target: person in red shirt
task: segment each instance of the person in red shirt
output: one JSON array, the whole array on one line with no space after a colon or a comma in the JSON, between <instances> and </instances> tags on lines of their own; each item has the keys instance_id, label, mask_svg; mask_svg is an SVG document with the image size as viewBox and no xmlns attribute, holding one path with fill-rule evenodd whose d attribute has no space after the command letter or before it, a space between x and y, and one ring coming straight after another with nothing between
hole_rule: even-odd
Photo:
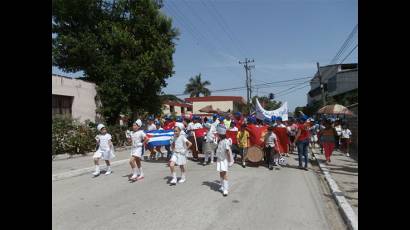
<instances>
[{"instance_id":1,"label":"person in red shirt","mask_svg":"<svg viewBox=\"0 0 410 230\"><path fill-rule=\"evenodd\" d=\"M240 112L236 112L235 114L234 112L234 119L236 126L237 129L238 127L238 131L242 125L243 123L244 125L244 119L241 113Z\"/></svg>"},{"instance_id":2,"label":"person in red shirt","mask_svg":"<svg viewBox=\"0 0 410 230\"><path fill-rule=\"evenodd\" d=\"M303 169L308 170L308 157L309 137L309 125L310 124L306 123L307 117L307 116L302 116L304 117L299 118L298 130L295 139L294 143L296 144L298 151L299 168L302 169L302 156L304 159L304 164Z\"/></svg>"}]
</instances>

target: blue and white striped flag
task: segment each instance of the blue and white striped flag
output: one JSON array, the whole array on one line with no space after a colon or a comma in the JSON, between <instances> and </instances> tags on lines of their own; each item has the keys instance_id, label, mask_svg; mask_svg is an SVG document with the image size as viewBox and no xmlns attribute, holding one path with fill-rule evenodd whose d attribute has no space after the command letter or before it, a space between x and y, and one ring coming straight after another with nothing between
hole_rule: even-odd
<instances>
[{"instance_id":1,"label":"blue and white striped flag","mask_svg":"<svg viewBox=\"0 0 410 230\"><path fill-rule=\"evenodd\" d=\"M144 131L149 139L148 143L147 141L148 147L152 148L158 146L163 146L170 145L170 142L174 135L174 130L172 129L168 129L170 130L154 130L148 131L146 130Z\"/></svg>"}]
</instances>

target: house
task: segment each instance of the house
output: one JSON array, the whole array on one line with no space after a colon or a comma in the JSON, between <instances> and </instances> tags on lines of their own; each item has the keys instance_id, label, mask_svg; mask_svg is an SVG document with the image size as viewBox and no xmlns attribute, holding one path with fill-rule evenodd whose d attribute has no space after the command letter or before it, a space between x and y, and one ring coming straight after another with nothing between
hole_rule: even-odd
<instances>
[{"instance_id":1,"label":"house","mask_svg":"<svg viewBox=\"0 0 410 230\"><path fill-rule=\"evenodd\" d=\"M70 117L79 119L82 122L88 119L95 123L98 118L98 114L96 112L97 107L95 98L96 94L95 84L93 83L78 79L52 74L52 116L59 115L65 115Z\"/></svg>"},{"instance_id":2,"label":"house","mask_svg":"<svg viewBox=\"0 0 410 230\"><path fill-rule=\"evenodd\" d=\"M163 109L162 107L163 114L174 114L177 116L182 116L192 114L192 104L188 103L168 101L164 103L163 104Z\"/></svg>"},{"instance_id":3,"label":"house","mask_svg":"<svg viewBox=\"0 0 410 230\"><path fill-rule=\"evenodd\" d=\"M242 111L242 110L246 104L243 98L239 96L208 96L204 97L198 97L186 98L185 101L191 103L192 103L192 110L193 114L204 115L203 111L211 111L210 109L217 111L224 111L224 112L228 111L233 112ZM207 114L206 112L204 113Z\"/></svg>"},{"instance_id":4,"label":"house","mask_svg":"<svg viewBox=\"0 0 410 230\"><path fill-rule=\"evenodd\" d=\"M358 63L352 63L350 64L341 64L331 65L320 67L321 77L322 75L322 82L324 89L326 97L335 97L340 95L347 94L358 90ZM311 88L307 95L308 101L308 105L311 105L316 102L321 100L321 90L319 76L317 72L310 82Z\"/></svg>"}]
</instances>

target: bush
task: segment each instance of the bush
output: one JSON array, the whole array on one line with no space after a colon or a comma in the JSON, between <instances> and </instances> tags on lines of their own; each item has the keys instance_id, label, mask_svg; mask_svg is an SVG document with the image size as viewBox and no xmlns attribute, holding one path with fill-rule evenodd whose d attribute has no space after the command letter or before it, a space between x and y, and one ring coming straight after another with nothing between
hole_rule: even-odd
<instances>
[{"instance_id":1,"label":"bush","mask_svg":"<svg viewBox=\"0 0 410 230\"><path fill-rule=\"evenodd\" d=\"M52 155L61 154L85 154L94 151L96 147L96 142L95 137L98 133L96 129L97 124L89 121L85 121L84 123L81 123L77 120L65 117L60 116L53 118L52 123ZM107 126L108 133L112 134L112 141L115 147L123 146L126 141L125 132L127 128L124 126L115 125L113 126Z\"/></svg>"}]
</instances>

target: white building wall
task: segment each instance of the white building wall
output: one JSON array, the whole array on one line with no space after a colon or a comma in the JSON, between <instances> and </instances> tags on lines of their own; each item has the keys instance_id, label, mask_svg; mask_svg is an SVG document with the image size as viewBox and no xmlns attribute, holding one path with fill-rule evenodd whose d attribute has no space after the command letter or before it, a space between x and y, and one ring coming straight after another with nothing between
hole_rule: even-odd
<instances>
[{"instance_id":1,"label":"white building wall","mask_svg":"<svg viewBox=\"0 0 410 230\"><path fill-rule=\"evenodd\" d=\"M58 76L52 75L52 94L55 95L74 96L72 107L72 117L77 118L81 121L84 121L88 119L95 122L96 118L96 106L95 99L96 93L95 84L87 82L82 80L74 79Z\"/></svg>"}]
</instances>

